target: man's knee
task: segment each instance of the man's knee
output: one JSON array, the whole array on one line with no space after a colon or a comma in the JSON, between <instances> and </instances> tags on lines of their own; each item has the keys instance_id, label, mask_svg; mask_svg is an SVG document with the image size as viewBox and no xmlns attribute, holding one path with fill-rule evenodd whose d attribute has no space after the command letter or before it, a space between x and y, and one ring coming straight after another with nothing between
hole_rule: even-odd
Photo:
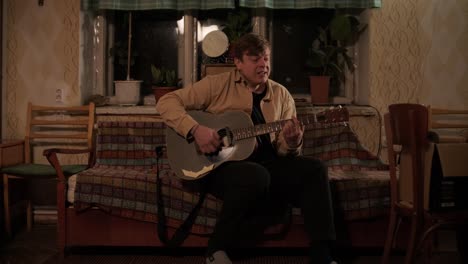
<instances>
[{"instance_id":1,"label":"man's knee","mask_svg":"<svg viewBox=\"0 0 468 264\"><path fill-rule=\"evenodd\" d=\"M316 159L310 158L306 158L306 159L302 161L305 180L312 180L315 182L320 181L318 182L328 183L328 170L327 166L323 161Z\"/></svg>"},{"instance_id":2,"label":"man's knee","mask_svg":"<svg viewBox=\"0 0 468 264\"><path fill-rule=\"evenodd\" d=\"M270 175L267 169L257 164L253 164L246 169L245 174L241 176L242 180L240 183L241 186L246 189L256 193L262 193L267 191L269 187L270 183Z\"/></svg>"}]
</instances>

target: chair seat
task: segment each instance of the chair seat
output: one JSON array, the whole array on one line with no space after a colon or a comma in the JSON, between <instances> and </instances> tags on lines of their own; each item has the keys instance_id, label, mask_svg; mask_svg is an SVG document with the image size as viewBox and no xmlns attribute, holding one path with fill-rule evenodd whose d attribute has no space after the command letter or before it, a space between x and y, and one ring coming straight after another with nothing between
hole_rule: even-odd
<instances>
[{"instance_id":1,"label":"chair seat","mask_svg":"<svg viewBox=\"0 0 468 264\"><path fill-rule=\"evenodd\" d=\"M2 173L12 175L25 177L44 178L52 178L56 177L56 172L54 168L50 165L40 164L20 164L16 165L2 168L1 171ZM61 166L65 176L69 176L80 172L84 170L89 166L85 165L64 165Z\"/></svg>"}]
</instances>

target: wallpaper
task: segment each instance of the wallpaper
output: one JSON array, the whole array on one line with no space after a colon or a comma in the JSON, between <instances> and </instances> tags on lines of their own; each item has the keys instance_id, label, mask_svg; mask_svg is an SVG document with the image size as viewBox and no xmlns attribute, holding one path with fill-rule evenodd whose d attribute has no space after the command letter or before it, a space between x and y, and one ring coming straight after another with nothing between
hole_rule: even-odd
<instances>
[{"instance_id":1,"label":"wallpaper","mask_svg":"<svg viewBox=\"0 0 468 264\"><path fill-rule=\"evenodd\" d=\"M393 0L383 2L383 8L372 10L369 29L370 33L370 101L381 113L385 113L389 104L403 102L420 103L437 107L468 108L468 52L468 1L458 0Z\"/></svg>"},{"instance_id":2,"label":"wallpaper","mask_svg":"<svg viewBox=\"0 0 468 264\"><path fill-rule=\"evenodd\" d=\"M72 0L45 0L43 6L39 6L37 1L25 1L5 0L6 15L5 46L4 54L5 60L5 81L4 85L5 93L4 103L7 115L2 125L4 138L24 138L27 104L30 100L33 104L56 105L79 105L81 101L78 81L79 67L79 19L80 1Z\"/></svg>"}]
</instances>

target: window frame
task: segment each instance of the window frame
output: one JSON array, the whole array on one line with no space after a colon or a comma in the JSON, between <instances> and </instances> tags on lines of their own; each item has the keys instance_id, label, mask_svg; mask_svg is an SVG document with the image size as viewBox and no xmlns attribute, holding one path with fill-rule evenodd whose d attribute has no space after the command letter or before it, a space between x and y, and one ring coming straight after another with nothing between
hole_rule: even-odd
<instances>
[{"instance_id":1,"label":"window frame","mask_svg":"<svg viewBox=\"0 0 468 264\"><path fill-rule=\"evenodd\" d=\"M112 42L113 34L112 12L100 11L96 12L82 11L82 27L80 49L80 87L91 87L87 89L82 89L84 95L100 94L106 96L114 96L113 58L106 55L112 46ZM346 72L346 81L344 87L344 96L330 98L332 104L368 104L369 90L368 84L369 46L369 29L367 29L355 46L350 48L350 52L352 52L357 66L354 73ZM184 12L184 34L179 46L178 73L185 87L197 81L198 71L197 28L198 21L196 11L188 10ZM264 36L272 42L273 38L273 19L272 11L265 8L252 9L253 32ZM360 15L361 22L368 24L369 18L368 10L364 10ZM293 94L294 97L304 97L311 98L309 94ZM271 68L273 66L275 47L272 47ZM91 55L84 49L92 44Z\"/></svg>"}]
</instances>

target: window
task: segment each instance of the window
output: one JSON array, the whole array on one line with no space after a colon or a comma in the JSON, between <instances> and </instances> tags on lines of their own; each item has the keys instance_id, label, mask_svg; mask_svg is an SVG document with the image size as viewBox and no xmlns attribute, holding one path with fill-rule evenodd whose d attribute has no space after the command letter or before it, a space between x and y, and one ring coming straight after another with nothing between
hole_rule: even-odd
<instances>
[{"instance_id":1,"label":"window","mask_svg":"<svg viewBox=\"0 0 468 264\"><path fill-rule=\"evenodd\" d=\"M200 80L201 64L222 62L225 58L208 58L202 53L201 42L209 32L222 28L226 21L227 13L236 11L227 9L214 9L212 10L186 11L157 10L133 12L132 33L132 57L131 78L143 80L142 89L143 95L151 94L151 64L161 67L176 69L179 77L184 85ZM272 79L286 86L294 96L309 95L308 72L305 66L305 59L315 37L311 29L318 25L323 25L329 22L333 14L333 10L325 9L281 10L247 9L254 26L254 31L268 37L272 45ZM113 95L113 80L126 79L126 72L125 67L128 30L128 12L118 11L108 11L94 14L88 13L84 23L88 25L85 34L93 36L86 38L93 47L92 55L83 55L83 65L92 66L93 70L83 69L82 82L88 82L93 89L91 93ZM353 74L348 73L345 84L332 91L332 96L345 98L345 102L352 102L357 81L357 71ZM113 21L125 21L118 23Z\"/></svg>"},{"instance_id":2,"label":"window","mask_svg":"<svg viewBox=\"0 0 468 264\"><path fill-rule=\"evenodd\" d=\"M306 62L308 50L311 46L316 35L313 30L318 24L322 25L328 22L333 14L330 9L316 9L296 10L286 9L284 10L273 10L270 15L272 30L272 34L270 37L274 51L273 55L272 78L286 86L292 93L309 94L309 88L308 71L306 67Z\"/></svg>"}]
</instances>

